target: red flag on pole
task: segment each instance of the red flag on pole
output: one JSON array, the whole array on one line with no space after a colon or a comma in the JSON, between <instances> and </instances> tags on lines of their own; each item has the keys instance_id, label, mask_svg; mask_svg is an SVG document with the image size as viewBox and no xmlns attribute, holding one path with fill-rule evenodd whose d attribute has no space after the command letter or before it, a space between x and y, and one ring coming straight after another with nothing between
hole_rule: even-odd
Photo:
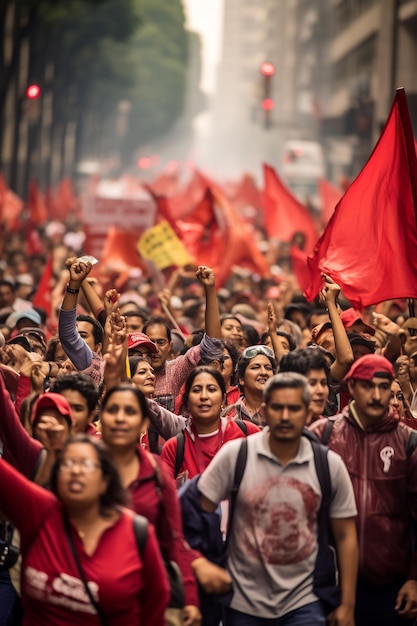
<instances>
[{"instance_id":1,"label":"red flag on pole","mask_svg":"<svg viewBox=\"0 0 417 626\"><path fill-rule=\"evenodd\" d=\"M311 253L318 238L318 233L313 219L307 208L303 204L299 202L286 186L282 182L275 171L271 166L264 164L263 168L264 174L264 188L263 199L265 228L269 238L282 242L290 242L296 233L302 233L305 238L305 244L304 248L307 253Z\"/></svg>"},{"instance_id":2,"label":"red flag on pole","mask_svg":"<svg viewBox=\"0 0 417 626\"><path fill-rule=\"evenodd\" d=\"M391 299L404 298L417 298L417 227L416 218L417 196L417 162L410 119L404 89L398 89L384 129L367 163L339 202L325 231L317 243L314 254L308 261L311 281L305 296L311 301L318 293L322 283L322 272L330 275L342 288L345 295L357 309Z\"/></svg>"}]
</instances>

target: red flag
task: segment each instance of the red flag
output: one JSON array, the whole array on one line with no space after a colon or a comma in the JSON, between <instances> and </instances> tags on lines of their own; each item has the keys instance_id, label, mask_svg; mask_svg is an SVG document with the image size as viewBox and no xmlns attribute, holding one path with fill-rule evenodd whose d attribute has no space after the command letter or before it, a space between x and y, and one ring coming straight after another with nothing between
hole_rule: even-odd
<instances>
[{"instance_id":1,"label":"red flag","mask_svg":"<svg viewBox=\"0 0 417 626\"><path fill-rule=\"evenodd\" d=\"M253 235L232 204L227 198L219 186L199 174L200 181L207 186L207 191L193 212L180 222L182 241L197 262L212 267L216 275L216 284L220 287L227 281L234 265L242 266L263 277L269 276L269 266L256 244Z\"/></svg>"},{"instance_id":2,"label":"red flag","mask_svg":"<svg viewBox=\"0 0 417 626\"><path fill-rule=\"evenodd\" d=\"M263 168L264 174L264 186L263 201L265 228L269 238L282 242L290 242L296 233L302 233L305 238L304 250L308 253L312 251L318 238L318 234L312 217L307 208L297 200L286 186L282 182L272 167L264 164Z\"/></svg>"},{"instance_id":3,"label":"red flag","mask_svg":"<svg viewBox=\"0 0 417 626\"><path fill-rule=\"evenodd\" d=\"M389 299L406 298L417 298L417 232L416 217L417 195L417 162L405 93L403 89L398 89L383 132L368 161L339 202L331 219L316 246L313 257L308 259L311 283L305 294L310 301L319 293L322 281L321 274L327 273L341 286L344 293L354 307L360 309Z\"/></svg>"},{"instance_id":4,"label":"red flag","mask_svg":"<svg viewBox=\"0 0 417 626\"><path fill-rule=\"evenodd\" d=\"M52 291L55 285L55 282L53 272L53 251L49 256L48 260L46 264L41 278L36 292L33 297L33 306L41 308L46 311L48 323L49 324L55 315L55 313L52 309Z\"/></svg>"},{"instance_id":5,"label":"red flag","mask_svg":"<svg viewBox=\"0 0 417 626\"><path fill-rule=\"evenodd\" d=\"M99 263L93 267L94 275L100 274L100 277L117 276L116 285L111 285L120 288L121 286L129 276L131 270L140 268L144 275L148 275L148 268L139 255L136 248L137 243L141 233L121 230L115 227L111 227L108 232Z\"/></svg>"},{"instance_id":6,"label":"red flag","mask_svg":"<svg viewBox=\"0 0 417 626\"><path fill-rule=\"evenodd\" d=\"M321 220L324 226L327 224L331 217L337 204L341 198L343 194L342 190L335 186L325 179L321 179L318 186L319 194L321 201Z\"/></svg>"},{"instance_id":7,"label":"red flag","mask_svg":"<svg viewBox=\"0 0 417 626\"><path fill-rule=\"evenodd\" d=\"M3 175L0 173L0 209L1 223L5 224L9 230L17 230L20 226L20 217L24 208L24 204L20 197L7 187Z\"/></svg>"},{"instance_id":8,"label":"red flag","mask_svg":"<svg viewBox=\"0 0 417 626\"><path fill-rule=\"evenodd\" d=\"M28 204L29 214L29 221L36 225L40 225L46 222L48 217L46 205L39 190L37 183L34 181L32 181L29 186Z\"/></svg>"},{"instance_id":9,"label":"red flag","mask_svg":"<svg viewBox=\"0 0 417 626\"><path fill-rule=\"evenodd\" d=\"M78 201L73 188L72 181L68 178L64 178L59 181L53 201L51 203L50 218L59 220L66 219L78 205Z\"/></svg>"},{"instance_id":10,"label":"red flag","mask_svg":"<svg viewBox=\"0 0 417 626\"><path fill-rule=\"evenodd\" d=\"M300 288L304 292L308 287L310 278L307 263L307 253L301 250L296 246L292 245L290 249L290 255L292 266L292 268Z\"/></svg>"}]
</instances>

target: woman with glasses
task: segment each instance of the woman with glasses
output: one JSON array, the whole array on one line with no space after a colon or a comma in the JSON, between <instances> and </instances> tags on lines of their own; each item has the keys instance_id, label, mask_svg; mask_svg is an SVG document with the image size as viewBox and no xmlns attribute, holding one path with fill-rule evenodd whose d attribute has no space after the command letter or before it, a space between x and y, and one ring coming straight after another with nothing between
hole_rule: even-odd
<instances>
[{"instance_id":1,"label":"woman with glasses","mask_svg":"<svg viewBox=\"0 0 417 626\"><path fill-rule=\"evenodd\" d=\"M164 613L169 597L169 585L152 524L147 525L145 545L139 550L133 524L133 513L125 507L125 493L121 485L118 473L104 444L97 439L86 435L78 435L67 440L53 467L51 478L52 493L29 481L4 460L0 460L0 500L4 510L19 530L21 537L22 571L21 590L24 613L23 624L43 626L113 625L118 626L137 624L159 626L164 623Z\"/></svg>"},{"instance_id":2,"label":"woman with glasses","mask_svg":"<svg viewBox=\"0 0 417 626\"><path fill-rule=\"evenodd\" d=\"M417 429L417 420L412 413L407 399L405 398L400 381L398 379L394 379L391 385L391 392L390 409L398 419L405 422L409 426L414 429Z\"/></svg>"},{"instance_id":3,"label":"woman with glasses","mask_svg":"<svg viewBox=\"0 0 417 626\"><path fill-rule=\"evenodd\" d=\"M239 387L241 391L241 395L236 403L227 407L224 414L229 419L235 419L237 418L250 421L260 427L264 427L264 421L261 411L261 406L263 402L263 391L266 383L275 373L277 365L273 350L267 346L263 345L254 345L244 349L238 361L236 369Z\"/></svg>"},{"instance_id":4,"label":"woman with glasses","mask_svg":"<svg viewBox=\"0 0 417 626\"><path fill-rule=\"evenodd\" d=\"M190 416L186 429L179 435L168 440L162 450L161 457L169 469L172 476L182 483L203 472L211 460L225 442L234 439L260 431L255 425L248 423L242 426L231 419L220 417L225 404L226 394L225 382L221 372L212 367L203 365L196 368L187 378L184 394L184 404ZM178 459L178 451L182 448L183 452Z\"/></svg>"}]
</instances>

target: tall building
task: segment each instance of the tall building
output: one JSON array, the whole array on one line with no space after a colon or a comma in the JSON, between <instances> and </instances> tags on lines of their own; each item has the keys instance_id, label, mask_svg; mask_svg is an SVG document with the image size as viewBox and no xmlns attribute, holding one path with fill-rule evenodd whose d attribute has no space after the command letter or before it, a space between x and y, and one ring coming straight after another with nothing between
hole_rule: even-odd
<instances>
[{"instance_id":1,"label":"tall building","mask_svg":"<svg viewBox=\"0 0 417 626\"><path fill-rule=\"evenodd\" d=\"M417 129L417 71L415 62L417 50L417 2L413 0L332 0L330 4L332 15L332 33L328 46L328 66L325 70L331 78L322 124L322 141L326 144L330 173L334 177L341 173L355 176L368 158L379 135L389 112L397 87L405 87L412 121Z\"/></svg>"}]
</instances>

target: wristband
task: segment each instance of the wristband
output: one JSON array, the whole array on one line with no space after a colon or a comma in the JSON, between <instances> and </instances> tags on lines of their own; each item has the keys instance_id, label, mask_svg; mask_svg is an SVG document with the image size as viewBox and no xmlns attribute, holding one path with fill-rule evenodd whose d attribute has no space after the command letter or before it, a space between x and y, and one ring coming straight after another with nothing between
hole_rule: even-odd
<instances>
[{"instance_id":1,"label":"wristband","mask_svg":"<svg viewBox=\"0 0 417 626\"><path fill-rule=\"evenodd\" d=\"M67 283L66 290L67 292L71 294L78 294L80 290L79 288L75 289L71 288Z\"/></svg>"}]
</instances>

